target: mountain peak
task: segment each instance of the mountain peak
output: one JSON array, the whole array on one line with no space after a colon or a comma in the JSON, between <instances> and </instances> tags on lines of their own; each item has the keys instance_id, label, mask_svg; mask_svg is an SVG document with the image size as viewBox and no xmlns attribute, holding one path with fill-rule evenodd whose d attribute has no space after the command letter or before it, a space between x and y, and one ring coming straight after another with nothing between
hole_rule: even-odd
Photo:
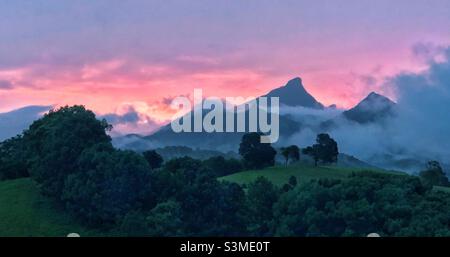
<instances>
[{"instance_id":1,"label":"mountain peak","mask_svg":"<svg viewBox=\"0 0 450 257\"><path fill-rule=\"evenodd\" d=\"M343 113L348 119L356 121L360 123L365 123L372 122L391 115L394 113L394 109L396 104L388 98L375 92L372 92L360 102L356 106L349 110Z\"/></svg>"},{"instance_id":2,"label":"mountain peak","mask_svg":"<svg viewBox=\"0 0 450 257\"><path fill-rule=\"evenodd\" d=\"M287 82L284 86L275 89L269 92L265 97L279 97L281 104L289 106L301 106L311 108L319 109L323 109L325 107L320 103L311 95L307 92L303 85L300 77L295 77Z\"/></svg>"},{"instance_id":3,"label":"mountain peak","mask_svg":"<svg viewBox=\"0 0 450 257\"><path fill-rule=\"evenodd\" d=\"M364 99L385 99L389 100L388 98L384 96L373 91L372 92L368 94L368 96Z\"/></svg>"},{"instance_id":4,"label":"mountain peak","mask_svg":"<svg viewBox=\"0 0 450 257\"><path fill-rule=\"evenodd\" d=\"M376 97L381 96L381 95L373 91L372 92L371 91L367 97Z\"/></svg>"},{"instance_id":5,"label":"mountain peak","mask_svg":"<svg viewBox=\"0 0 450 257\"><path fill-rule=\"evenodd\" d=\"M368 107L372 108L376 107L380 107L385 108L383 107L395 105L395 103L388 98L382 95L375 92L372 92L358 104L358 106L363 107L365 107L365 105L371 105Z\"/></svg>"},{"instance_id":6,"label":"mountain peak","mask_svg":"<svg viewBox=\"0 0 450 257\"><path fill-rule=\"evenodd\" d=\"M301 78L300 77L296 77L288 81L286 85L283 87L303 87Z\"/></svg>"}]
</instances>

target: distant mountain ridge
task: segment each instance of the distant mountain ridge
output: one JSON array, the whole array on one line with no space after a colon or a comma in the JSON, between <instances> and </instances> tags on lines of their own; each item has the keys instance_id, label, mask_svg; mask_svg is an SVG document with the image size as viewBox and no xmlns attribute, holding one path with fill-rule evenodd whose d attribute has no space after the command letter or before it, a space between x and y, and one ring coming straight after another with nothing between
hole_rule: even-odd
<instances>
[{"instance_id":1,"label":"distant mountain ridge","mask_svg":"<svg viewBox=\"0 0 450 257\"><path fill-rule=\"evenodd\" d=\"M143 137L147 142L141 142L141 138L137 137L130 137L118 139L116 145L127 148L142 150L148 145L156 147L173 146L183 146L196 147L204 149L220 149L224 151L236 150L239 145L242 136L245 132L217 133L198 132L194 133L176 133L172 131L170 124L164 126L154 133L150 135ZM279 97L279 102L281 106L301 107L316 109L322 109L325 107L306 91L300 78L298 77L292 79L285 85L271 91L262 97ZM280 135L290 136L301 129L301 123L293 120L289 115L280 115ZM248 121L248 113L246 113L246 121ZM191 121L193 118L193 114L191 111ZM259 101L259 97L255 100ZM136 140L129 140L133 138Z\"/></svg>"},{"instance_id":2,"label":"distant mountain ridge","mask_svg":"<svg viewBox=\"0 0 450 257\"><path fill-rule=\"evenodd\" d=\"M209 133L205 132L191 133L175 133L169 124L152 134L147 136L143 135L131 134L119 137L114 137L113 141L116 146L120 148L141 151L158 148L162 149L168 146L186 146L195 149L202 149L226 152L231 151L236 151L244 132L220 133ZM311 123L309 119L316 119L320 117L304 113L301 119L297 119L295 112L302 113L305 109L318 110L335 109L335 106L326 107L306 91L301 79L297 77L290 80L283 86L272 90L263 96L268 97L279 97L280 108L289 107L289 111L280 116L280 141L274 145L278 148L284 144L292 143L291 137L305 129L309 129L315 133L319 133L332 131L332 127L317 127L320 123ZM342 119L362 124L382 121L387 117L395 115L396 104L388 98L376 93L372 92L354 107L343 112L337 112L335 118L331 120ZM2 134L0 139L6 139L20 133L25 129L44 112L49 110L52 106L29 106L7 113L0 114L0 126ZM259 97L255 99L259 101Z\"/></svg>"},{"instance_id":3,"label":"distant mountain ridge","mask_svg":"<svg viewBox=\"0 0 450 257\"><path fill-rule=\"evenodd\" d=\"M396 104L388 98L379 94L372 92L351 109L344 111L336 110L336 106L326 107L306 91L301 79L297 77L288 81L285 85L270 91L263 97L279 97L281 114L280 119L280 139L273 147L279 147L290 144L296 144L305 148L304 142L295 136L304 132L311 133L311 139L317 133L333 133L333 129L340 124L351 130L353 125L370 123L383 124L396 114ZM172 129L170 123L152 134L146 135L131 134L112 138L114 145L119 148L140 151L158 148L173 155L171 148L166 147L186 146L196 150L191 152L176 152L180 155L209 156L219 151L225 153L231 151L236 152L244 132L216 133L201 132L193 133L175 133ZM6 113L0 113L0 141L16 135L20 133L45 112L52 108L52 106L29 106ZM376 163L369 160L370 164L342 155L341 165L348 166L356 165L361 167ZM248 132L248 113L246 113L246 128ZM321 116L325 111L329 114ZM203 115L210 111L204 110ZM260 96L255 100L260 101ZM347 123L341 123L343 119ZM325 118L330 120L324 122Z\"/></svg>"},{"instance_id":4,"label":"distant mountain ridge","mask_svg":"<svg viewBox=\"0 0 450 257\"><path fill-rule=\"evenodd\" d=\"M168 124L149 136L129 136L120 138L115 140L120 147L138 150L144 150L147 148L153 148L169 146L187 146L196 148L220 150L225 151L236 150L244 132L224 133L209 133L205 132L189 133L176 133L172 131L170 124ZM342 113L337 118L321 123L320 126L312 129L317 132L326 132L337 124L335 119L345 119L359 123L363 123L376 122L384 118L393 114L396 104L386 97L372 92L356 106ZM297 77L290 80L283 86L272 90L262 97L279 97L280 106L307 108L317 110L332 109L336 106L326 107L307 92L302 82L301 78ZM289 114L280 115L280 138L288 138L308 126L300 121L296 120Z\"/></svg>"},{"instance_id":5,"label":"distant mountain ridge","mask_svg":"<svg viewBox=\"0 0 450 257\"><path fill-rule=\"evenodd\" d=\"M32 123L34 121L39 118L41 114L50 110L53 106L44 106L35 105L31 106L26 106L15 110L9 111L11 112L0 113L0 141L13 137L19 134L24 130L28 128Z\"/></svg>"}]
</instances>

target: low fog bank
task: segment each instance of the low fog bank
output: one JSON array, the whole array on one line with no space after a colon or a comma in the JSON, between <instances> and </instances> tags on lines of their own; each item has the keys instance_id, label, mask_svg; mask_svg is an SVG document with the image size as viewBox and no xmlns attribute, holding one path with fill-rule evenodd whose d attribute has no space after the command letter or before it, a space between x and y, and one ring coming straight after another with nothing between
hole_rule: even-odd
<instances>
[{"instance_id":1,"label":"low fog bank","mask_svg":"<svg viewBox=\"0 0 450 257\"><path fill-rule=\"evenodd\" d=\"M444 60L438 61L430 61L429 69L419 74L405 73L386 79L383 86L390 87L395 90L397 97L396 116L380 122L365 125L349 121L339 115L339 110L332 109L308 111L291 109L285 110L295 119L310 124L285 141L298 144L303 147L312 144L317 133L322 132L328 132L338 142L340 151L355 156L376 166L392 169L399 169L414 173L424 168L427 160L437 160L443 165L448 173L450 164L450 48L443 50ZM329 120L335 114L334 122L338 125L326 131L320 131L318 123Z\"/></svg>"}]
</instances>

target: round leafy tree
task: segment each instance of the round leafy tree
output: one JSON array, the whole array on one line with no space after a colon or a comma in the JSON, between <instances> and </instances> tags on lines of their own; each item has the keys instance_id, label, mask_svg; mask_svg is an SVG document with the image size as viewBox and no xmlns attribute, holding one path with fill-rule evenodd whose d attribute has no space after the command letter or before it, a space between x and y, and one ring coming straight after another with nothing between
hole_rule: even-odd
<instances>
[{"instance_id":1,"label":"round leafy tree","mask_svg":"<svg viewBox=\"0 0 450 257\"><path fill-rule=\"evenodd\" d=\"M26 145L27 159L29 163L31 176L39 183L41 189L44 194L58 198L61 194L64 186L64 181L67 176L77 171L77 160L82 152L96 144L103 143L111 145L111 138L105 133L112 127L104 120L97 120L95 114L91 111L87 110L82 106L66 107L51 111L40 119L34 122L24 133L23 140Z\"/></svg>"},{"instance_id":2,"label":"round leafy tree","mask_svg":"<svg viewBox=\"0 0 450 257\"><path fill-rule=\"evenodd\" d=\"M270 144L266 143L261 143L260 140L261 133L251 133L245 134L242 138L239 149L239 153L242 157L244 161L245 166L250 169L260 169L274 165L276 152L274 148Z\"/></svg>"}]
</instances>

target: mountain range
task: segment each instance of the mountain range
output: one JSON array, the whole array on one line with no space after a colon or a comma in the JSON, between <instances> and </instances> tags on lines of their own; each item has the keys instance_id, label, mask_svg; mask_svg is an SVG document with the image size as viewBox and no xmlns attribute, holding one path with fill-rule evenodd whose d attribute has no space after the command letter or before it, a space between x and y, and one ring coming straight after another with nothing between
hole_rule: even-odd
<instances>
[{"instance_id":1,"label":"mountain range","mask_svg":"<svg viewBox=\"0 0 450 257\"><path fill-rule=\"evenodd\" d=\"M383 95L373 92L368 95L353 107L347 110L342 110L333 105L327 107L314 98L305 88L300 78L293 78L283 86L274 89L261 96L270 97L279 97L280 107L280 140L273 146L278 148L286 145L295 144L304 147L313 142L316 134L321 133L329 133L339 139L339 135L343 130L346 135L342 142L360 146L367 143L360 142L355 133L365 131L363 136L374 140L368 147L379 148L375 155L363 157L364 163L357 159L361 159L360 152L354 150L347 152L352 155L341 154L341 165L348 166L356 165L361 166L373 166L410 171L418 171L417 167L423 167L428 159L405 155L397 156L398 148L388 149L381 149L375 137L381 136L372 134L366 125L374 125L382 130L396 117L398 109L397 104ZM210 133L205 132L189 133L174 133L169 123L150 135L131 134L123 136L113 137L113 144L119 148L140 151L151 149L162 149L167 152L170 146L189 147L196 155L207 156L218 151L225 153L236 152L244 132ZM29 106L9 112L0 113L0 141L14 136L20 133L44 113L53 107L50 106ZM405 145L400 151L407 150ZM259 97L255 99L259 101Z\"/></svg>"},{"instance_id":2,"label":"mountain range","mask_svg":"<svg viewBox=\"0 0 450 257\"><path fill-rule=\"evenodd\" d=\"M239 132L227 133L209 133L205 132L189 133L174 133L169 123L152 134L147 136L142 136L134 134L118 138L114 140L116 146L123 148L138 150L143 150L151 148L170 146L179 146L179 145L202 149L210 149L226 151L237 150L241 138L244 133ZM341 113L333 119L324 122L317 127L312 126L297 119L291 113L280 114L280 139L286 139L303 129L308 128L318 132L325 132L330 128L336 124L335 120L339 118L363 124L380 122L388 116L394 115L395 103L383 96L375 93L371 93L358 104L354 107ZM318 110L335 109L335 107L326 107L307 92L300 77L289 80L285 85L268 92L264 97L279 97L280 107L281 113L283 113L283 108L289 107L290 109L306 110L304 109Z\"/></svg>"}]
</instances>

